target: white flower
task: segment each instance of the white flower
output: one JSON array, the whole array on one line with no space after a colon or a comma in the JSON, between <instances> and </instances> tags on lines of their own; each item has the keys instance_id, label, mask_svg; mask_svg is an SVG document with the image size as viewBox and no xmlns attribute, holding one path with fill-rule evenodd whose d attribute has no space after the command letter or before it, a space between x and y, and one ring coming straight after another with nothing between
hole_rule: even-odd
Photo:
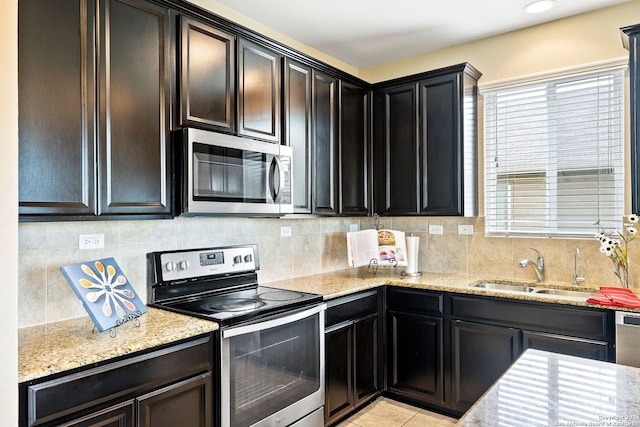
<instances>
[{"instance_id":1,"label":"white flower","mask_svg":"<svg viewBox=\"0 0 640 427\"><path fill-rule=\"evenodd\" d=\"M631 223L637 223L640 219L640 218L638 215L634 214L631 214L627 216L628 221Z\"/></svg>"},{"instance_id":2,"label":"white flower","mask_svg":"<svg viewBox=\"0 0 640 427\"><path fill-rule=\"evenodd\" d=\"M635 227L631 226L628 226L626 229L628 233L632 235L635 235L639 232L638 231Z\"/></svg>"}]
</instances>

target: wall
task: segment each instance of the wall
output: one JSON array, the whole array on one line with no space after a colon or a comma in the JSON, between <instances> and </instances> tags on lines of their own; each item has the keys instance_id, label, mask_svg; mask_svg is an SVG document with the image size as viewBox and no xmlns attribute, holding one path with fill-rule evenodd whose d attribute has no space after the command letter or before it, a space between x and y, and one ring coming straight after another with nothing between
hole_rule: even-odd
<instances>
[{"instance_id":1,"label":"wall","mask_svg":"<svg viewBox=\"0 0 640 427\"><path fill-rule=\"evenodd\" d=\"M360 70L360 78L373 83L397 77L468 61L483 73L480 83L489 82L587 63L595 62L628 55L621 42L619 28L638 23L640 19L640 0L633 0L627 3L497 36L399 60Z\"/></svg>"},{"instance_id":2,"label":"wall","mask_svg":"<svg viewBox=\"0 0 640 427\"><path fill-rule=\"evenodd\" d=\"M353 223L363 229L372 227L371 219L367 218L262 219L230 218L178 218L174 220L48 223L25 223L20 225L19 304L19 327L57 321L87 315L58 269L64 265L106 257L114 257L142 299L146 302L146 253L153 251L247 243L258 243L261 265L259 279L263 284L275 280L346 269L346 232ZM536 276L532 270L517 268L518 260L536 255L528 248L535 247L544 253L547 265L547 280L570 283L573 271L573 254L576 247L582 252L579 264L590 285L616 284L607 257L598 253L598 241L590 240L509 239L484 237L483 218L435 218L399 217L381 219L382 225L421 236L419 271L482 275L488 278L512 278L534 281ZM105 248L100 250L78 250L79 233L105 233ZM459 223L474 225L474 234L469 236L456 234ZM444 235L428 235L429 224L444 225ZM280 237L281 226L292 227L292 237Z\"/></svg>"},{"instance_id":3,"label":"wall","mask_svg":"<svg viewBox=\"0 0 640 427\"><path fill-rule=\"evenodd\" d=\"M153 251L193 248L249 243L258 243L261 266L258 279L263 282L347 268L345 231L352 222L360 225L360 219L327 218L284 220L272 219L220 218L180 218L172 220L38 223L25 223L20 225L19 306L19 327L45 323L87 315L59 270L60 266L107 257L114 257L141 298L146 302L146 254ZM82 233L105 233L105 248L98 250L78 250L78 236ZM292 237L280 237L280 226L291 226Z\"/></svg>"},{"instance_id":4,"label":"wall","mask_svg":"<svg viewBox=\"0 0 640 427\"><path fill-rule=\"evenodd\" d=\"M0 126L2 133L0 156L0 193L2 197L0 204L0 234L2 241L0 248L0 283L2 283L2 295L3 307L0 311L0 341L2 345L0 360L0 426L15 426L18 422L17 373L17 334L18 288L17 284L18 248L17 204L18 196L18 141L17 54L17 1L2 1L0 6Z\"/></svg>"}]
</instances>

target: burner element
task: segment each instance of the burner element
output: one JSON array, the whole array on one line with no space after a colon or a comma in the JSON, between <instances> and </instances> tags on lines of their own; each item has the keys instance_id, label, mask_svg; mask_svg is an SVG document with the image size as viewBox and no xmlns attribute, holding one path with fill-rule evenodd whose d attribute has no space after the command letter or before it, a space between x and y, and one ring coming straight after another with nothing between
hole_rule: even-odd
<instances>
[{"instance_id":1,"label":"burner element","mask_svg":"<svg viewBox=\"0 0 640 427\"><path fill-rule=\"evenodd\" d=\"M266 292L258 294L258 298L264 301L289 301L298 299L304 296L299 292L284 290L276 290L272 291Z\"/></svg>"},{"instance_id":2,"label":"burner element","mask_svg":"<svg viewBox=\"0 0 640 427\"><path fill-rule=\"evenodd\" d=\"M224 298L223 300L207 304L205 308L213 311L238 312L252 310L254 310L266 304L260 300L249 298Z\"/></svg>"}]
</instances>

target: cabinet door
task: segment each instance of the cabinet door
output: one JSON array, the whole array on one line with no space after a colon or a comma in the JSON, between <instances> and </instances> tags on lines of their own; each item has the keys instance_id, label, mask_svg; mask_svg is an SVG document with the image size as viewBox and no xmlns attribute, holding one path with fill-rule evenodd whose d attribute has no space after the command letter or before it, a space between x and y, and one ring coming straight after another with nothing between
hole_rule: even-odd
<instances>
[{"instance_id":1,"label":"cabinet door","mask_svg":"<svg viewBox=\"0 0 640 427\"><path fill-rule=\"evenodd\" d=\"M346 322L328 330L325 334L325 425L329 424L348 412L354 407L354 403L352 390L353 366L352 358L353 344L353 322Z\"/></svg>"},{"instance_id":2,"label":"cabinet door","mask_svg":"<svg viewBox=\"0 0 640 427\"><path fill-rule=\"evenodd\" d=\"M340 96L340 128L339 151L339 210L340 214L352 216L367 215L369 210L368 165L369 160L368 139L368 131L369 91L354 84L342 82Z\"/></svg>"},{"instance_id":3,"label":"cabinet door","mask_svg":"<svg viewBox=\"0 0 640 427\"><path fill-rule=\"evenodd\" d=\"M353 351L354 369L354 405L357 406L365 401L378 391L378 379L377 375L378 363L378 342L377 338L378 332L378 315L373 315L366 318L356 321L354 325L354 347Z\"/></svg>"},{"instance_id":4,"label":"cabinet door","mask_svg":"<svg viewBox=\"0 0 640 427\"><path fill-rule=\"evenodd\" d=\"M280 144L280 128L281 64L281 56L266 48L240 38L238 44L238 134Z\"/></svg>"},{"instance_id":5,"label":"cabinet door","mask_svg":"<svg viewBox=\"0 0 640 427\"><path fill-rule=\"evenodd\" d=\"M170 22L168 9L140 0L107 0L101 2L99 36L101 49L99 59L99 105L100 183L100 214L170 214L170 172L169 164L170 61L169 50Z\"/></svg>"},{"instance_id":6,"label":"cabinet door","mask_svg":"<svg viewBox=\"0 0 640 427\"><path fill-rule=\"evenodd\" d=\"M213 402L212 391L211 374L207 373L191 379L186 380L140 397L137 402L139 427L210 427L212 423L212 408Z\"/></svg>"},{"instance_id":7,"label":"cabinet door","mask_svg":"<svg viewBox=\"0 0 640 427\"><path fill-rule=\"evenodd\" d=\"M389 389L393 392L423 402L429 402L442 404L443 396L443 318L395 312L389 312L389 346L390 344L388 373Z\"/></svg>"},{"instance_id":8,"label":"cabinet door","mask_svg":"<svg viewBox=\"0 0 640 427\"><path fill-rule=\"evenodd\" d=\"M419 192L419 150L417 90L417 84L411 83L389 88L384 88L377 93L375 109L376 119L379 123L376 127L376 143L374 155L376 159L376 167L374 181L376 212L389 215L408 214L418 214Z\"/></svg>"},{"instance_id":9,"label":"cabinet door","mask_svg":"<svg viewBox=\"0 0 640 427\"><path fill-rule=\"evenodd\" d=\"M95 15L94 2L85 0L62 0L53 2L46 0L22 0L18 2L19 14L19 81L19 211L22 215L92 215L96 214L94 120L95 114L94 19Z\"/></svg>"},{"instance_id":10,"label":"cabinet door","mask_svg":"<svg viewBox=\"0 0 640 427\"><path fill-rule=\"evenodd\" d=\"M292 61L287 58L285 62L284 81L284 109L285 119L284 140L285 144L293 148L293 191L294 213L311 213L311 205L312 149L311 145L312 79L312 71L310 67Z\"/></svg>"},{"instance_id":11,"label":"cabinet door","mask_svg":"<svg viewBox=\"0 0 640 427\"><path fill-rule=\"evenodd\" d=\"M461 145L462 141L459 74L453 74L430 79L420 82L419 87L421 135L421 199L420 212L441 215L462 215L461 187L462 165Z\"/></svg>"},{"instance_id":12,"label":"cabinet door","mask_svg":"<svg viewBox=\"0 0 640 427\"><path fill-rule=\"evenodd\" d=\"M235 131L235 37L231 35L199 22L183 16L181 19L180 94L181 125L204 127L214 130L230 133Z\"/></svg>"},{"instance_id":13,"label":"cabinet door","mask_svg":"<svg viewBox=\"0 0 640 427\"><path fill-rule=\"evenodd\" d=\"M629 91L630 113L630 164L632 208L632 212L640 212L640 25L636 24L631 26L622 28L622 31L628 39L627 41L629 53Z\"/></svg>"},{"instance_id":14,"label":"cabinet door","mask_svg":"<svg viewBox=\"0 0 640 427\"><path fill-rule=\"evenodd\" d=\"M452 340L451 345L453 402L451 402L456 409L464 411L470 407L513 363L519 354L519 330L512 328L497 326L454 320L452 324Z\"/></svg>"},{"instance_id":15,"label":"cabinet door","mask_svg":"<svg viewBox=\"0 0 640 427\"><path fill-rule=\"evenodd\" d=\"M336 200L337 178L336 174L337 154L336 138L337 134L337 100L338 79L323 73L313 70L313 100L312 104L313 148L312 209L313 213L324 214L337 214Z\"/></svg>"},{"instance_id":16,"label":"cabinet door","mask_svg":"<svg viewBox=\"0 0 640 427\"><path fill-rule=\"evenodd\" d=\"M133 427L136 425L133 413L134 403L130 401L123 404L107 408L84 417L62 424L55 424L61 427Z\"/></svg>"},{"instance_id":17,"label":"cabinet door","mask_svg":"<svg viewBox=\"0 0 640 427\"><path fill-rule=\"evenodd\" d=\"M581 357L596 360L609 361L608 346L607 342L586 339L547 333L528 331L523 331L523 350L530 348Z\"/></svg>"}]
</instances>

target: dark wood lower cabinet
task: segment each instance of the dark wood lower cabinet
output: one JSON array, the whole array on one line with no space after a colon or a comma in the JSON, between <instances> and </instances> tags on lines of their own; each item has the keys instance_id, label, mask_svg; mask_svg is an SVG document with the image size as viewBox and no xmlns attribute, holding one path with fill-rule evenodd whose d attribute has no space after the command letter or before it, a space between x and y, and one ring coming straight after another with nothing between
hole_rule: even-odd
<instances>
[{"instance_id":1,"label":"dark wood lower cabinet","mask_svg":"<svg viewBox=\"0 0 640 427\"><path fill-rule=\"evenodd\" d=\"M338 420L374 396L378 391L378 379L377 375L378 361L377 353L378 341L378 316L374 314L358 320L346 322L329 329L325 332L325 376L325 425L329 425Z\"/></svg>"},{"instance_id":2,"label":"dark wood lower cabinet","mask_svg":"<svg viewBox=\"0 0 640 427\"><path fill-rule=\"evenodd\" d=\"M398 312L390 312L388 316L389 338L388 343L390 347L388 372L389 390L403 396L425 402L431 402L441 405L443 401L443 323L442 317L427 316Z\"/></svg>"},{"instance_id":3,"label":"dark wood lower cabinet","mask_svg":"<svg viewBox=\"0 0 640 427\"><path fill-rule=\"evenodd\" d=\"M511 365L519 354L519 331L513 328L497 326L455 320L451 322L452 344L452 372L453 406L463 411L472 405Z\"/></svg>"},{"instance_id":4,"label":"dark wood lower cabinet","mask_svg":"<svg viewBox=\"0 0 640 427\"><path fill-rule=\"evenodd\" d=\"M350 322L336 329L325 332L325 344L326 348L325 355L326 376L325 381L325 423L328 424L333 420L339 418L342 414L351 410L354 406L352 373L353 365L353 360L352 356L353 348L353 325Z\"/></svg>"},{"instance_id":5,"label":"dark wood lower cabinet","mask_svg":"<svg viewBox=\"0 0 640 427\"><path fill-rule=\"evenodd\" d=\"M379 312L381 297L377 290L329 301L325 321L325 425L333 424L370 400L379 393L379 349L380 342L378 338L380 333Z\"/></svg>"},{"instance_id":6,"label":"dark wood lower cabinet","mask_svg":"<svg viewBox=\"0 0 640 427\"><path fill-rule=\"evenodd\" d=\"M130 401L123 404L117 405L87 416L69 422L62 425L64 427L127 427L135 425L134 416L134 401Z\"/></svg>"},{"instance_id":7,"label":"dark wood lower cabinet","mask_svg":"<svg viewBox=\"0 0 640 427\"><path fill-rule=\"evenodd\" d=\"M522 336L523 350L530 348L581 357L596 360L607 361L611 360L608 343L604 341L593 340L540 332L528 331L523 331Z\"/></svg>"},{"instance_id":8,"label":"dark wood lower cabinet","mask_svg":"<svg viewBox=\"0 0 640 427\"><path fill-rule=\"evenodd\" d=\"M175 427L211 427L213 422L212 348L211 335L198 338L142 354L135 354L124 359L66 374L54 376L19 384L20 402L20 415L19 426L117 427Z\"/></svg>"},{"instance_id":9,"label":"dark wood lower cabinet","mask_svg":"<svg viewBox=\"0 0 640 427\"><path fill-rule=\"evenodd\" d=\"M378 325L379 323L377 314L359 320L354 323L354 330L355 334L353 338L354 346L353 352L354 366L354 403L356 407L368 399L378 391L378 378L377 374L378 362Z\"/></svg>"},{"instance_id":10,"label":"dark wood lower cabinet","mask_svg":"<svg viewBox=\"0 0 640 427\"><path fill-rule=\"evenodd\" d=\"M598 360L614 361L614 320L612 311L599 309L453 293L388 286L386 296L386 391L392 397L455 415L461 415L504 373L526 349L532 348Z\"/></svg>"},{"instance_id":11,"label":"dark wood lower cabinet","mask_svg":"<svg viewBox=\"0 0 640 427\"><path fill-rule=\"evenodd\" d=\"M212 388L211 373L208 373L189 379L142 396L137 401L139 427L206 427L212 425Z\"/></svg>"}]
</instances>

